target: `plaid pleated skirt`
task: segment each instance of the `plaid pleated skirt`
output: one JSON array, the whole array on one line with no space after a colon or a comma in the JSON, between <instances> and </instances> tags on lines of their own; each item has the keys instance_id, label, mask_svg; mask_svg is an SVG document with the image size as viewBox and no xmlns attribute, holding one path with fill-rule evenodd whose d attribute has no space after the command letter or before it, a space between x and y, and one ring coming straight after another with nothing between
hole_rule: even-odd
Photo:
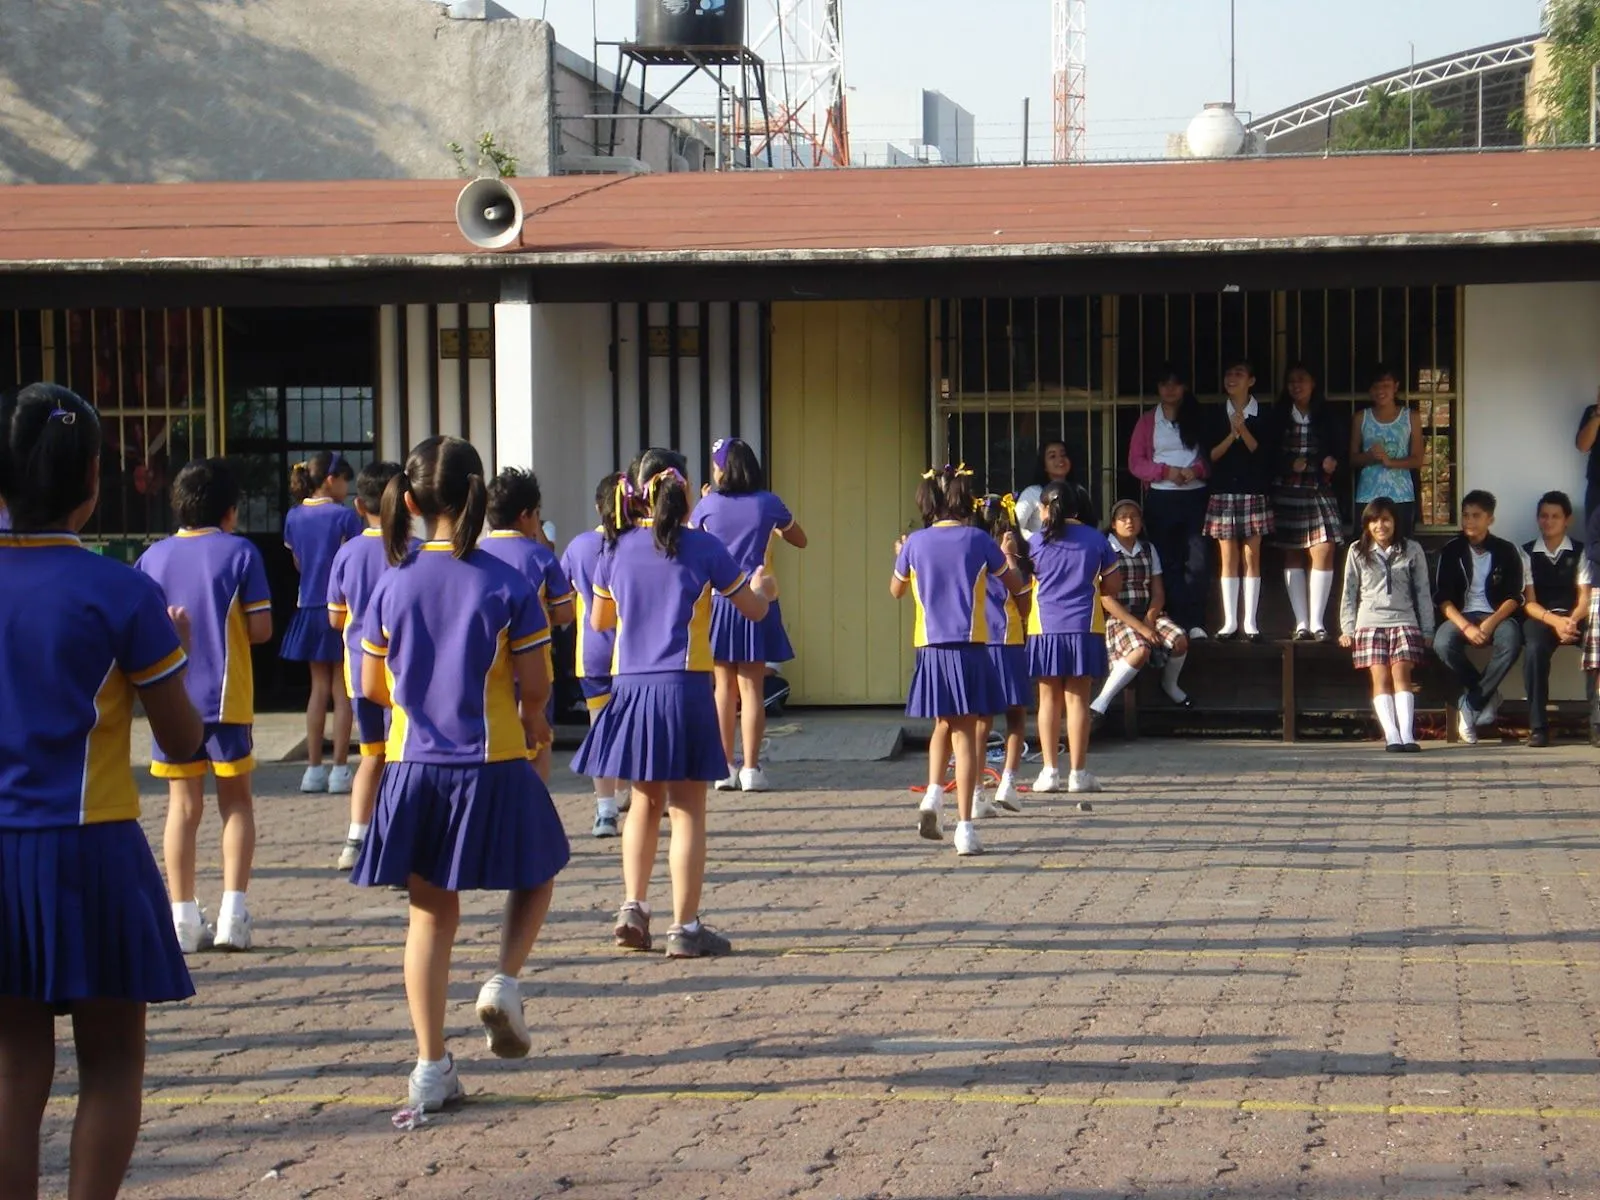
<instances>
[{"instance_id":1,"label":"plaid pleated skirt","mask_svg":"<svg viewBox=\"0 0 1600 1200\"><path fill-rule=\"evenodd\" d=\"M1155 619L1154 628L1158 636L1157 642L1152 643L1133 627L1113 618L1107 617L1105 636L1108 655L1112 661L1123 661L1143 648L1170 653L1185 635L1184 631L1175 621L1163 614Z\"/></svg>"},{"instance_id":2,"label":"plaid pleated skirt","mask_svg":"<svg viewBox=\"0 0 1600 1200\"><path fill-rule=\"evenodd\" d=\"M1274 527L1273 512L1265 494L1212 494L1208 502L1204 530L1205 536L1221 541L1243 540L1272 533Z\"/></svg>"},{"instance_id":3,"label":"plaid pleated skirt","mask_svg":"<svg viewBox=\"0 0 1600 1200\"><path fill-rule=\"evenodd\" d=\"M1274 545L1286 549L1306 549L1316 545L1341 543L1344 539L1342 518L1334 498L1321 488L1307 487L1282 488L1273 495Z\"/></svg>"},{"instance_id":4,"label":"plaid pleated skirt","mask_svg":"<svg viewBox=\"0 0 1600 1200\"><path fill-rule=\"evenodd\" d=\"M1591 591L1587 622L1582 644L1583 650L1583 670L1588 671L1600 671L1600 588L1596 588Z\"/></svg>"},{"instance_id":5,"label":"plaid pleated skirt","mask_svg":"<svg viewBox=\"0 0 1600 1200\"><path fill-rule=\"evenodd\" d=\"M1384 666L1399 662L1418 664L1424 661L1427 642L1418 626L1400 626L1359 628L1355 635L1353 650L1353 666L1358 670L1366 670L1376 666Z\"/></svg>"}]
</instances>

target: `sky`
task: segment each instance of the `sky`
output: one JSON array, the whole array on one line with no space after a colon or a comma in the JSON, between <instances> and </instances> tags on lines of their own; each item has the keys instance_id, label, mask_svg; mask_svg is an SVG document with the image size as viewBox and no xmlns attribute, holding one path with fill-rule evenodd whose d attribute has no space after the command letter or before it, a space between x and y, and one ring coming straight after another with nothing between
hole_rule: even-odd
<instances>
[{"instance_id":1,"label":"sky","mask_svg":"<svg viewBox=\"0 0 1600 1200\"><path fill-rule=\"evenodd\" d=\"M1050 0L843 0L850 135L858 146L890 140L905 146L920 136L920 89L939 90L975 114L978 157L985 161L1017 161L1021 156L1023 98L1031 98L1030 145L1033 158L1048 158L1051 144ZM1539 24L1540 0L1235 0L1237 15L1237 101L1241 114L1263 115L1388 70L1419 62L1535 31ZM1087 153L1094 158L1160 157L1170 133L1180 132L1206 102L1229 99L1229 0L1088 0ZM499 0L518 14L549 19L562 45L591 58L596 26L601 40L627 40L633 36L634 0ZM748 0L754 26L775 0ZM602 47L600 65L614 67L616 50ZM684 90L680 111L703 111Z\"/></svg>"}]
</instances>

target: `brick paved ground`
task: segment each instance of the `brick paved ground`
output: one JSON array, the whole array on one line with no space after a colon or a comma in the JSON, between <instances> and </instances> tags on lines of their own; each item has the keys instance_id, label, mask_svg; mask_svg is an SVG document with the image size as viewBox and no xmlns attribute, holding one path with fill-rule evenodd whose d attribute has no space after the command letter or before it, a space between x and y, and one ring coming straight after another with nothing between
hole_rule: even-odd
<instances>
[{"instance_id":1,"label":"brick paved ground","mask_svg":"<svg viewBox=\"0 0 1600 1200\"><path fill-rule=\"evenodd\" d=\"M126 1193L133 1197L883 1196L1179 1197L1600 1196L1600 1003L1596 755L1586 748L1436 747L1410 761L1355 746L1149 742L1108 748L1095 762L1113 788L1084 816L1060 798L984 826L993 853L968 861L914 836L915 763L785 765L777 781L800 790L718 803L708 913L737 942L735 958L684 964L611 951L608 920L619 897L617 843L588 839L589 802L569 775L556 782L576 851L526 983L536 1048L525 1063L488 1058L470 1008L495 943L496 897L469 897L452 990L451 1037L473 1102L409 1134L390 1127L413 1056L398 967L405 908L395 893L354 890L327 868L344 821L342 802L292 796L297 767L264 769L256 954L195 960L199 997L153 1015L146 1125ZM64 1048L58 1101L48 1116L47 1194L62 1192L73 1066ZM216 871L204 875L202 899L216 905Z\"/></svg>"}]
</instances>

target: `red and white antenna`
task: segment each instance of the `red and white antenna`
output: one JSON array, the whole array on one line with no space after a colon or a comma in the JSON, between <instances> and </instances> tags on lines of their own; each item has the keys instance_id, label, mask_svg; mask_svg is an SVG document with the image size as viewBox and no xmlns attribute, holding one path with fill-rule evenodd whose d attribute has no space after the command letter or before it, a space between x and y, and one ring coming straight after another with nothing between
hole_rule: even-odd
<instances>
[{"instance_id":1,"label":"red and white antenna","mask_svg":"<svg viewBox=\"0 0 1600 1200\"><path fill-rule=\"evenodd\" d=\"M1080 162L1084 160L1086 148L1086 0L1052 0L1053 145L1053 156L1056 162Z\"/></svg>"}]
</instances>

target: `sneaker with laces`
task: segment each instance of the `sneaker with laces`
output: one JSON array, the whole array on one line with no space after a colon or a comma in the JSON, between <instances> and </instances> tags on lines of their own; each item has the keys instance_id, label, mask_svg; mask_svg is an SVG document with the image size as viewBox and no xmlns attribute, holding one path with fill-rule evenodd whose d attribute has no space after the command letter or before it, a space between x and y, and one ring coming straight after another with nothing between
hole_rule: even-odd
<instances>
[{"instance_id":1,"label":"sneaker with laces","mask_svg":"<svg viewBox=\"0 0 1600 1200\"><path fill-rule=\"evenodd\" d=\"M998 806L1011 812L1021 812L1020 795L1013 780L1008 776L1003 776L995 791L994 801Z\"/></svg>"},{"instance_id":2,"label":"sneaker with laces","mask_svg":"<svg viewBox=\"0 0 1600 1200\"><path fill-rule=\"evenodd\" d=\"M329 794L347 794L352 790L354 775L354 771L348 764L332 766L329 771L326 789Z\"/></svg>"},{"instance_id":3,"label":"sneaker with laces","mask_svg":"<svg viewBox=\"0 0 1600 1200\"><path fill-rule=\"evenodd\" d=\"M419 1062L408 1078L408 1103L413 1112L437 1112L464 1099L465 1093L452 1057L448 1054L440 1062Z\"/></svg>"},{"instance_id":4,"label":"sneaker with laces","mask_svg":"<svg viewBox=\"0 0 1600 1200\"><path fill-rule=\"evenodd\" d=\"M363 840L349 837L345 842L338 858L336 869L342 872L347 872L353 870L357 863L364 844Z\"/></svg>"},{"instance_id":5,"label":"sneaker with laces","mask_svg":"<svg viewBox=\"0 0 1600 1200\"><path fill-rule=\"evenodd\" d=\"M669 928L666 955L670 958L692 958L727 955L732 951L731 943L727 938L700 922L697 929L692 932L682 925L674 925Z\"/></svg>"},{"instance_id":6,"label":"sneaker with laces","mask_svg":"<svg viewBox=\"0 0 1600 1200\"><path fill-rule=\"evenodd\" d=\"M614 838L619 836L619 824L617 816L606 813L597 813L592 828L592 836L596 838Z\"/></svg>"},{"instance_id":7,"label":"sneaker with laces","mask_svg":"<svg viewBox=\"0 0 1600 1200\"><path fill-rule=\"evenodd\" d=\"M326 765L319 766L308 766L303 774L299 790L303 793L324 793L328 791L330 771Z\"/></svg>"},{"instance_id":8,"label":"sneaker with laces","mask_svg":"<svg viewBox=\"0 0 1600 1200\"><path fill-rule=\"evenodd\" d=\"M1047 767L1042 769L1031 789L1034 793L1048 793L1061 791L1061 780L1057 769Z\"/></svg>"},{"instance_id":9,"label":"sneaker with laces","mask_svg":"<svg viewBox=\"0 0 1600 1200\"><path fill-rule=\"evenodd\" d=\"M619 911L614 928L614 939L617 946L640 951L649 951L653 944L650 929L650 917L637 902L625 902Z\"/></svg>"},{"instance_id":10,"label":"sneaker with laces","mask_svg":"<svg viewBox=\"0 0 1600 1200\"><path fill-rule=\"evenodd\" d=\"M943 789L932 789L925 793L919 807L918 831L920 836L929 840L942 840Z\"/></svg>"},{"instance_id":11,"label":"sneaker with laces","mask_svg":"<svg viewBox=\"0 0 1600 1200\"><path fill-rule=\"evenodd\" d=\"M1476 714L1476 724L1480 727L1486 727L1493 726L1496 722L1501 701L1501 697L1497 689L1487 700L1484 709Z\"/></svg>"},{"instance_id":12,"label":"sneaker with laces","mask_svg":"<svg viewBox=\"0 0 1600 1200\"><path fill-rule=\"evenodd\" d=\"M1458 703L1458 733L1462 741L1467 744L1477 744L1479 740L1477 725L1477 713L1472 708L1464 696Z\"/></svg>"},{"instance_id":13,"label":"sneaker with laces","mask_svg":"<svg viewBox=\"0 0 1600 1200\"><path fill-rule=\"evenodd\" d=\"M235 914L221 916L217 922L214 946L219 950L237 952L249 951L252 944L252 919L248 911L241 911Z\"/></svg>"},{"instance_id":14,"label":"sneaker with laces","mask_svg":"<svg viewBox=\"0 0 1600 1200\"><path fill-rule=\"evenodd\" d=\"M740 791L740 770L730 768L730 775L726 778L715 781L714 786L715 791Z\"/></svg>"},{"instance_id":15,"label":"sneaker with laces","mask_svg":"<svg viewBox=\"0 0 1600 1200\"><path fill-rule=\"evenodd\" d=\"M202 911L200 920L196 922L174 921L174 927L181 951L186 955L203 952L213 948L215 939L215 930L206 922Z\"/></svg>"},{"instance_id":16,"label":"sneaker with laces","mask_svg":"<svg viewBox=\"0 0 1600 1200\"><path fill-rule=\"evenodd\" d=\"M955 849L958 856L970 856L983 855L985 851L975 826L971 823L958 823L954 838Z\"/></svg>"},{"instance_id":17,"label":"sneaker with laces","mask_svg":"<svg viewBox=\"0 0 1600 1200\"><path fill-rule=\"evenodd\" d=\"M525 1058L531 1049L531 1038L525 1021L519 983L515 978L497 973L484 984L477 999L476 1013L485 1030L488 1049L499 1058Z\"/></svg>"},{"instance_id":18,"label":"sneaker with laces","mask_svg":"<svg viewBox=\"0 0 1600 1200\"><path fill-rule=\"evenodd\" d=\"M994 802L983 789L977 789L974 794L973 805L973 819L983 819L998 818L999 810Z\"/></svg>"},{"instance_id":19,"label":"sneaker with laces","mask_svg":"<svg viewBox=\"0 0 1600 1200\"><path fill-rule=\"evenodd\" d=\"M1089 769L1070 771L1067 788L1068 793L1094 793L1102 791L1102 787L1096 776Z\"/></svg>"},{"instance_id":20,"label":"sneaker with laces","mask_svg":"<svg viewBox=\"0 0 1600 1200\"><path fill-rule=\"evenodd\" d=\"M621 814L627 813L631 807L631 789L625 791L616 798L617 811Z\"/></svg>"},{"instance_id":21,"label":"sneaker with laces","mask_svg":"<svg viewBox=\"0 0 1600 1200\"><path fill-rule=\"evenodd\" d=\"M739 787L742 792L765 792L769 790L769 784L763 769L759 767L748 767L739 769L738 775Z\"/></svg>"}]
</instances>

